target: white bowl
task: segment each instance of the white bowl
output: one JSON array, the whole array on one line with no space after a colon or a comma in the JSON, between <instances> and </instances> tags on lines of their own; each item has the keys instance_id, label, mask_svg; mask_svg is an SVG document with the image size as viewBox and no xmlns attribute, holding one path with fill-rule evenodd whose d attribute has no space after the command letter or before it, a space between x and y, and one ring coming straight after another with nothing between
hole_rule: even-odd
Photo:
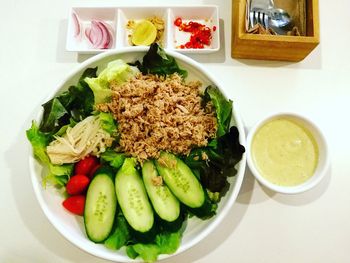
<instances>
[{"instance_id":1,"label":"white bowl","mask_svg":"<svg viewBox=\"0 0 350 263\"><path fill-rule=\"evenodd\" d=\"M287 194L295 194L304 192L312 188L318 184L325 175L329 164L329 160L327 143L325 138L320 129L310 120L298 114L294 113L277 113L268 116L264 118L255 125L249 132L247 139L247 145L246 149L247 153L247 161L249 168L254 176L261 184L270 189L277 192ZM263 125L272 120L278 118L286 118L294 120L299 123L305 128L310 131L316 141L318 148L319 155L318 158L318 163L313 175L309 179L302 183L298 185L294 186L283 186L275 184L271 182L261 175L256 166L252 157L252 142L254 137L256 133Z\"/></svg>"},{"instance_id":2,"label":"white bowl","mask_svg":"<svg viewBox=\"0 0 350 263\"><path fill-rule=\"evenodd\" d=\"M52 224L65 238L78 247L87 252L98 257L114 261L123 262L137 262L127 257L124 250L114 251L108 249L101 244L96 244L90 241L86 236L83 224L83 219L66 212L61 205L63 198L57 189L50 187L43 189L41 180L44 173L43 168L32 155L29 158L31 177L32 182L36 196L43 211ZM238 194L243 180L246 163L246 158L244 153L242 159L237 165L237 173L235 177L229 177L230 188L226 195L221 201L217 211L217 215L210 219L205 221L195 218L189 219L187 227L184 233L181 245L175 254L178 254L190 248L199 242L215 229L221 222L232 206ZM86 68L99 66L99 72L107 62L119 58L123 59L129 63L142 58L148 48L137 48L133 47L119 50L102 53L89 59L82 63L66 77L60 85L54 89L48 99L65 90L71 85L76 84L80 76ZM202 65L185 56L175 52L167 51L167 53L176 59L180 67L187 69L189 73L189 79L197 79L201 81L204 87L209 84L213 84L219 87L224 92L223 88L218 81L209 74ZM239 139L241 144L245 146L245 134L241 120L235 108L232 119L239 131ZM42 112L40 112L36 118L39 122L42 116ZM169 257L169 255L161 255L159 259Z\"/></svg>"}]
</instances>

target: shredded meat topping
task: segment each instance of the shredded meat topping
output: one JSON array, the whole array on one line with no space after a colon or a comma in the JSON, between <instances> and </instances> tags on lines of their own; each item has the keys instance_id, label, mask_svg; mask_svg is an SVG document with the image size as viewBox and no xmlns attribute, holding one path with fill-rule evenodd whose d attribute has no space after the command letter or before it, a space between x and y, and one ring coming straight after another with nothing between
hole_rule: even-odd
<instances>
[{"instance_id":1,"label":"shredded meat topping","mask_svg":"<svg viewBox=\"0 0 350 263\"><path fill-rule=\"evenodd\" d=\"M156 186L162 186L163 184L163 180L161 176L155 176L154 178L153 176L151 180L153 185Z\"/></svg>"},{"instance_id":2,"label":"shredded meat topping","mask_svg":"<svg viewBox=\"0 0 350 263\"><path fill-rule=\"evenodd\" d=\"M97 105L98 110L112 112L119 125L120 139L120 149L141 161L151 158L158 158L160 151L167 151L176 154L182 154L187 155L193 147L199 147L206 146L209 139L215 137L217 129L217 122L214 109L210 101L204 105L200 90L201 84L199 81L186 83L178 74L174 74L167 77L152 75L142 75L140 74L127 82L120 85L112 82L110 85L113 92L111 103Z\"/></svg>"}]
</instances>

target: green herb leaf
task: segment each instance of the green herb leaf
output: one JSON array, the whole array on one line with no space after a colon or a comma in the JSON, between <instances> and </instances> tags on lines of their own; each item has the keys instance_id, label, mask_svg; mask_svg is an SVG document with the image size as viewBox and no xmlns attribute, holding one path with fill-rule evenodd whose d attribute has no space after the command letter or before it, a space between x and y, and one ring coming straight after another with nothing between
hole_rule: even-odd
<instances>
[{"instance_id":1,"label":"green herb leaf","mask_svg":"<svg viewBox=\"0 0 350 263\"><path fill-rule=\"evenodd\" d=\"M183 78L186 78L188 74L186 70L181 69L174 58L166 54L164 50L156 43L153 43L144 57L142 63L138 62L137 64L140 70L144 74L169 75L175 73L181 74Z\"/></svg>"}]
</instances>

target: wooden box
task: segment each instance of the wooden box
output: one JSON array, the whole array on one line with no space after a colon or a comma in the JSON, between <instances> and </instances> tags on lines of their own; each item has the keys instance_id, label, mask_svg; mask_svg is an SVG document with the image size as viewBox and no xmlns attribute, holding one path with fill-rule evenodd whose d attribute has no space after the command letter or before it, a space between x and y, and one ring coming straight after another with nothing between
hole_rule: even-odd
<instances>
[{"instance_id":1,"label":"wooden box","mask_svg":"<svg viewBox=\"0 0 350 263\"><path fill-rule=\"evenodd\" d=\"M245 25L246 9L246 0L233 0L232 7L232 41L231 54L233 58L257 59L264 60L298 61L303 60L319 43L320 38L319 33L319 17L318 0L306 0L306 36L267 35L251 34L246 33Z\"/></svg>"}]
</instances>

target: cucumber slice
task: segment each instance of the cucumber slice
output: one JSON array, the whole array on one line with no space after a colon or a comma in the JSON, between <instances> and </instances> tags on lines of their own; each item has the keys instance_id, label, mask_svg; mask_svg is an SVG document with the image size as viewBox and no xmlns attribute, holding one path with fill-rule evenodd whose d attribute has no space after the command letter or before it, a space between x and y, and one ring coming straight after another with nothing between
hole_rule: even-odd
<instances>
[{"instance_id":1,"label":"cucumber slice","mask_svg":"<svg viewBox=\"0 0 350 263\"><path fill-rule=\"evenodd\" d=\"M142 170L142 174L143 180L146 190L154 209L161 219L166 221L171 222L175 221L179 216L180 212L180 204L179 202L169 189L162 181L162 177L158 175L158 173L154 164L153 161L146 161L143 165Z\"/></svg>"},{"instance_id":2,"label":"cucumber slice","mask_svg":"<svg viewBox=\"0 0 350 263\"><path fill-rule=\"evenodd\" d=\"M140 46L138 45L143 45L147 46L151 44L155 41L157 34L157 30L153 23L147 20L140 21L142 22L137 23L133 32L131 42L135 45Z\"/></svg>"},{"instance_id":3,"label":"cucumber slice","mask_svg":"<svg viewBox=\"0 0 350 263\"><path fill-rule=\"evenodd\" d=\"M110 174L108 174L107 170L99 170L95 175L89 186L87 193L86 198L84 213L84 220L85 228L88 238L94 242L98 243L104 241L109 235L112 229L115 217L116 210L117 206L117 200L114 187L114 184Z\"/></svg>"},{"instance_id":4,"label":"cucumber slice","mask_svg":"<svg viewBox=\"0 0 350 263\"><path fill-rule=\"evenodd\" d=\"M154 220L153 210L149 202L147 194L142 180L140 176L135 167L135 160L131 158L126 158L123 165L117 173L115 180L115 189L117 197L118 202L125 217L130 226L137 231L142 232L147 232L152 228Z\"/></svg>"},{"instance_id":5,"label":"cucumber slice","mask_svg":"<svg viewBox=\"0 0 350 263\"><path fill-rule=\"evenodd\" d=\"M166 184L174 195L183 203L189 207L193 208L197 208L202 206L205 200L205 196L204 191L200 183L189 167L181 160L172 154L164 152L162 152L159 158L156 162L156 166L159 173L163 178Z\"/></svg>"}]
</instances>

